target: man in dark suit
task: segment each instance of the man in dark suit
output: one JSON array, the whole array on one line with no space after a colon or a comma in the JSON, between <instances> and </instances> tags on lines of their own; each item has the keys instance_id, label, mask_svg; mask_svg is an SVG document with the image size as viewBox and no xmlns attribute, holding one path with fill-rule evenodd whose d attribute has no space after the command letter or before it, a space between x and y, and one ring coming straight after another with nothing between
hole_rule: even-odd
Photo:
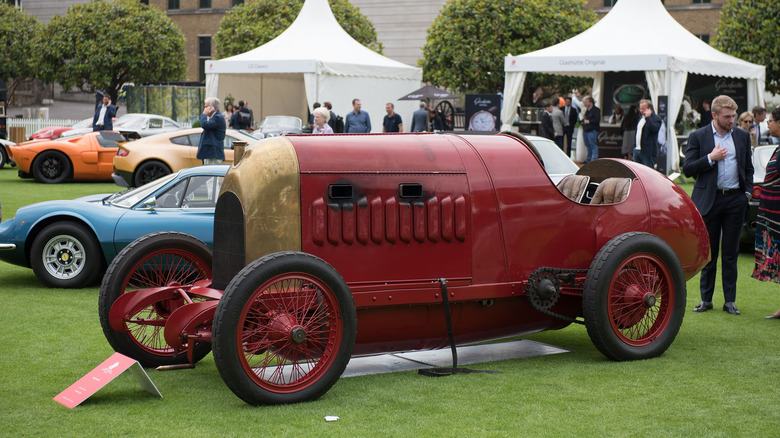
<instances>
[{"instance_id":1,"label":"man in dark suit","mask_svg":"<svg viewBox=\"0 0 780 438\"><path fill-rule=\"evenodd\" d=\"M551 100L545 104L545 112L542 113L541 120L541 130L540 135L553 141L555 134L552 116L553 104Z\"/></svg>"},{"instance_id":2,"label":"man in dark suit","mask_svg":"<svg viewBox=\"0 0 780 438\"><path fill-rule=\"evenodd\" d=\"M113 119L116 115L117 107L112 105L110 97L106 94L104 94L102 99L103 103L96 108L92 123L93 131L113 130Z\"/></svg>"},{"instance_id":3,"label":"man in dark suit","mask_svg":"<svg viewBox=\"0 0 780 438\"><path fill-rule=\"evenodd\" d=\"M574 129L579 117L579 113L576 108L572 106L572 97L565 97L565 105L562 110L564 114L564 151L569 157L571 148L572 140Z\"/></svg>"},{"instance_id":4,"label":"man in dark suit","mask_svg":"<svg viewBox=\"0 0 780 438\"><path fill-rule=\"evenodd\" d=\"M637 126L637 143L641 149L639 153L634 153L634 160L651 168L655 167L658 150L658 134L662 124L662 119L653 110L653 105L651 101L646 99L641 99L639 106L639 111L644 116L639 122Z\"/></svg>"},{"instance_id":5,"label":"man in dark suit","mask_svg":"<svg viewBox=\"0 0 780 438\"><path fill-rule=\"evenodd\" d=\"M717 260L720 246L722 250L722 284L725 302L723 310L735 315L741 314L735 304L739 237L753 182L753 170L750 134L746 131L733 128L738 105L732 98L721 95L712 101L712 123L695 131L689 136L683 168L686 177L696 176L692 198L702 216L707 227L711 249L711 259L701 272L700 285L701 302L694 308L694 312L703 312L713 308L712 300L717 272Z\"/></svg>"},{"instance_id":6,"label":"man in dark suit","mask_svg":"<svg viewBox=\"0 0 780 438\"><path fill-rule=\"evenodd\" d=\"M224 118L219 109L220 105L219 98L211 97L206 99L203 113L199 117L200 124L203 130L198 147L196 158L201 159L204 164L220 164L225 160L224 147L224 142L226 130L226 123Z\"/></svg>"}]
</instances>

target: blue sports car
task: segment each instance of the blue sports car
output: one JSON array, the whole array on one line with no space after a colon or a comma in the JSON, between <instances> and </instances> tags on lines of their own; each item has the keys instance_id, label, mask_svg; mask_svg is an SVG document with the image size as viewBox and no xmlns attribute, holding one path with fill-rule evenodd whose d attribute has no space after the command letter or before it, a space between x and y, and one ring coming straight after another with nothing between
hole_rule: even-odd
<instances>
[{"instance_id":1,"label":"blue sports car","mask_svg":"<svg viewBox=\"0 0 780 438\"><path fill-rule=\"evenodd\" d=\"M93 284L101 277L106 267L123 248L139 237L156 231L176 231L192 235L211 246L213 241L213 223L215 206L228 165L190 167L166 176L138 188L113 194L93 195L69 201L47 201L19 208L15 217L0 223L0 259L9 263L32 268L38 279L47 286L58 288L78 288Z\"/></svg>"}]
</instances>

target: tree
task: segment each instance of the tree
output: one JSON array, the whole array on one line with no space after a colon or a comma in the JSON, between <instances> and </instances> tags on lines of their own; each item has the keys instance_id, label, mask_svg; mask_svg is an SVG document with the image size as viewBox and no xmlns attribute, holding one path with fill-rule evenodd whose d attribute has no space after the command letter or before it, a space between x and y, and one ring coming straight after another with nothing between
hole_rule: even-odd
<instances>
[{"instance_id":1,"label":"tree","mask_svg":"<svg viewBox=\"0 0 780 438\"><path fill-rule=\"evenodd\" d=\"M42 79L58 82L65 89L77 87L84 91L104 90L115 101L124 82L163 82L181 80L186 72L186 58L183 35L180 29L168 19L164 12L134 0L117 0L113 2L100 1L69 6L66 16L55 16L46 27L46 38L41 41L43 52L40 70Z\"/></svg>"},{"instance_id":2,"label":"tree","mask_svg":"<svg viewBox=\"0 0 780 438\"><path fill-rule=\"evenodd\" d=\"M584 8L584 0L449 0L428 30L422 58L418 63L423 69L424 80L455 91L492 93L503 88L504 78L504 57L508 54L518 55L548 47L580 33L597 21L595 13ZM563 77L553 77L549 75L528 75L526 88L565 81Z\"/></svg>"},{"instance_id":3,"label":"tree","mask_svg":"<svg viewBox=\"0 0 780 438\"><path fill-rule=\"evenodd\" d=\"M257 0L243 3L230 10L221 21L219 30L215 35L215 41L219 58L223 58L246 52L274 39L290 26L297 16L303 6L304 0ZM382 54L383 46L377 40L377 35L372 23L347 0L329 0L330 7L338 22L345 31L357 41L378 53ZM316 50L316 44L328 44L327 39L321 39L317 34L317 29L312 29L312 51Z\"/></svg>"},{"instance_id":4,"label":"tree","mask_svg":"<svg viewBox=\"0 0 780 438\"><path fill-rule=\"evenodd\" d=\"M34 36L41 34L42 27L38 20L26 12L2 2L0 6L0 78L7 82L11 79L35 76L37 64L35 54L37 53Z\"/></svg>"},{"instance_id":5,"label":"tree","mask_svg":"<svg viewBox=\"0 0 780 438\"><path fill-rule=\"evenodd\" d=\"M713 39L713 46L717 49L746 61L766 66L766 90L774 93L780 93L780 46L777 42L777 31L780 27L780 2L760 0L729 0L722 8L719 26Z\"/></svg>"}]
</instances>

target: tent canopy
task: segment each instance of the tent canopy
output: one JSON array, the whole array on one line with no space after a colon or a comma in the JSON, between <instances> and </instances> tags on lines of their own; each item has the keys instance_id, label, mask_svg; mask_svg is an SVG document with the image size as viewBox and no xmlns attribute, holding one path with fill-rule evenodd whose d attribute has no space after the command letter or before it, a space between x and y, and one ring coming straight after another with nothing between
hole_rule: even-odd
<instances>
[{"instance_id":1,"label":"tent canopy","mask_svg":"<svg viewBox=\"0 0 780 438\"><path fill-rule=\"evenodd\" d=\"M339 25L326 0L306 0L296 20L274 40L247 52L220 60L206 60L206 95L223 98L229 94L239 99L260 103L260 111L263 116L279 114L305 116L307 108L316 101L331 101L334 111L342 115L352 110L352 98L360 98L364 108L373 119L372 124L374 131L381 130L381 120L386 102L396 102L399 96L421 85L422 70L393 60L371 50L357 42ZM410 114L414 109L414 103L395 104L397 112L406 105Z\"/></svg>"},{"instance_id":2,"label":"tent canopy","mask_svg":"<svg viewBox=\"0 0 780 438\"><path fill-rule=\"evenodd\" d=\"M765 67L744 61L716 50L685 29L671 17L660 0L621 0L598 22L582 33L558 44L533 52L517 56L506 55L504 69L506 73L504 96L506 102L518 102L522 94L526 73L533 72L594 78L592 96L600 107L604 71L645 71L652 102L657 106L659 94L669 96L669 120L675 121L682 101L688 73L748 79L748 106L763 105ZM516 105L505 105L502 111L503 129L509 129L517 111ZM674 144L676 150L675 135L666 135Z\"/></svg>"}]
</instances>

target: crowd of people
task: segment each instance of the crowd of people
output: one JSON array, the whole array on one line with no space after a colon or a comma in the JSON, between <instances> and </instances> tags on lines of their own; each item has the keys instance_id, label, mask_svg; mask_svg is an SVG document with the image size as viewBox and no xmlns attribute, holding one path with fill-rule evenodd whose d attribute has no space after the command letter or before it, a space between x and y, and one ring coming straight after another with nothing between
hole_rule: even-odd
<instances>
[{"instance_id":1,"label":"crowd of people","mask_svg":"<svg viewBox=\"0 0 780 438\"><path fill-rule=\"evenodd\" d=\"M700 285L701 300L693 312L705 312L714 308L713 299L716 282L718 257L721 258L721 281L724 298L723 310L733 315L741 314L736 304L737 261L739 253L739 241L745 215L754 188L752 150L759 145L776 144L780 135L780 107L774 109L768 117L766 109L758 106L737 116L737 103L729 96L719 96L712 100L707 99L702 102L700 128L689 135L682 172L687 176L696 178L692 198L703 218L708 231L711 248L711 259L701 272ZM755 265L751 276L758 280L780 283L780 205L780 173L777 147L769 161L759 203L755 247ZM643 99L626 111L617 104L608 119L608 123L620 126L622 157L655 169L661 149L665 144L666 126L649 99ZM570 151L570 140L563 140L579 119L587 152L585 163L598 158L597 138L602 120L601 112L590 95L585 95L581 102L576 94L565 98L564 105L559 105L559 98L553 97L543 104L537 93L535 103L544 106L540 126L541 135L554 141L568 155ZM780 309L765 318L780 319ZM767 119L768 134L760 128Z\"/></svg>"}]
</instances>

